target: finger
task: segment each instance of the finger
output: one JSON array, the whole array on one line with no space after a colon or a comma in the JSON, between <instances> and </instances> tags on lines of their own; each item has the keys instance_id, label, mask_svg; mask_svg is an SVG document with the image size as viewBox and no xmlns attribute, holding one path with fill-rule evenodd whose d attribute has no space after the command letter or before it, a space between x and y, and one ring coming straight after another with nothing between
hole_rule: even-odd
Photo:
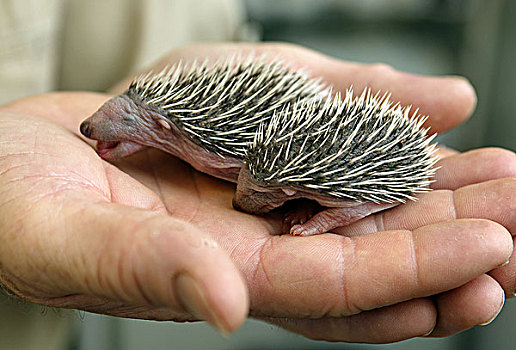
<instances>
[{"instance_id":1,"label":"finger","mask_svg":"<svg viewBox=\"0 0 516 350\"><path fill-rule=\"evenodd\" d=\"M434 182L431 187L434 189L446 189L453 190L464 186L500 178L509 177L516 177L516 153L500 148L483 148L451 156L440 160L437 164L440 168L436 173Z\"/></svg>"},{"instance_id":2,"label":"finger","mask_svg":"<svg viewBox=\"0 0 516 350\"><path fill-rule=\"evenodd\" d=\"M439 159L442 159L455 155L460 153L454 149L447 147L441 144L440 144L437 149L437 155Z\"/></svg>"},{"instance_id":3,"label":"finger","mask_svg":"<svg viewBox=\"0 0 516 350\"><path fill-rule=\"evenodd\" d=\"M83 308L85 300L76 295L86 295L130 305L167 308L180 314L189 313L195 318L205 320L224 333L232 331L239 327L246 317L248 306L246 287L238 270L224 251L210 238L192 226L167 216L110 203L98 204L85 203L73 198L77 204L70 203L69 198L61 203L60 217L65 219L61 224L65 231L59 231L60 227L46 226L29 215L23 223L32 227L45 227L37 232L24 232L24 237L3 245L2 253L3 269L3 276L14 283L10 287L29 300L50 305L54 299L60 305L66 304L62 298L71 295L78 303L72 307ZM15 259L17 252L30 251L29 246L38 246L38 254L31 254ZM41 207L33 208L45 212L55 210L50 202L41 201ZM41 216L38 220L44 220L49 216ZM118 310L109 309L111 315Z\"/></svg>"},{"instance_id":4,"label":"finger","mask_svg":"<svg viewBox=\"0 0 516 350\"><path fill-rule=\"evenodd\" d=\"M504 178L471 185L463 187L455 191L454 199L457 217L462 218L467 218L482 217L497 222L506 227L512 234L516 233L516 176L509 178Z\"/></svg>"},{"instance_id":5,"label":"finger","mask_svg":"<svg viewBox=\"0 0 516 350\"><path fill-rule=\"evenodd\" d=\"M438 296L435 299L438 312L438 320L435 328L429 336L442 337L454 334L478 325L486 325L492 322L500 312L504 303L504 291L494 279L487 275L482 275L456 289Z\"/></svg>"},{"instance_id":6,"label":"finger","mask_svg":"<svg viewBox=\"0 0 516 350\"><path fill-rule=\"evenodd\" d=\"M267 318L263 320L277 325L290 331L301 334L309 338L318 340L369 343L389 343L426 335L431 332L435 325L437 314L434 304L428 299L416 299L398 304L360 313L356 315L340 318L326 318L315 320L308 319L274 318Z\"/></svg>"},{"instance_id":7,"label":"finger","mask_svg":"<svg viewBox=\"0 0 516 350\"><path fill-rule=\"evenodd\" d=\"M507 177L474 184L460 188L453 192L441 190L437 190L424 195L416 202L410 202L383 213L373 215L351 225L334 230L340 234L347 236L354 236L386 230L394 230L403 228L412 229L438 222L460 218L481 218L491 220L504 226L512 235L516 235L516 177ZM490 272L491 276L496 279L505 291L507 298L514 297L516 290L516 253L513 253L507 264ZM483 156L486 163L490 155L502 154L504 158L507 153L496 150L492 152L488 152ZM485 175L478 173L476 177L471 177L470 180L475 180L488 179ZM498 175L502 176L512 174L498 169ZM496 175L497 171L494 166L492 173ZM512 167L507 162L507 168ZM469 155L464 153L464 157Z\"/></svg>"},{"instance_id":8,"label":"finger","mask_svg":"<svg viewBox=\"0 0 516 350\"><path fill-rule=\"evenodd\" d=\"M246 276L253 276L248 281L251 291L261 290L259 294L251 294L251 301L260 305L264 314L280 316L293 313L300 317L316 317L349 315L419 297L434 294L455 288L488 271L507 260L512 251L512 241L509 234L501 225L485 220L455 220L422 227L412 231L386 231L375 234L348 238L335 235L302 238L282 236L270 238L268 243L259 252L260 264L249 271L250 266L242 266ZM263 285L259 289L252 286Z\"/></svg>"},{"instance_id":9,"label":"finger","mask_svg":"<svg viewBox=\"0 0 516 350\"><path fill-rule=\"evenodd\" d=\"M419 196L418 201L414 202L410 201L393 209L367 217L351 225L334 230L337 233L348 236L358 235L376 232L383 230L412 229L437 222L459 218L483 218L493 220L507 227L511 232L515 232L516 210L512 209L516 200L515 180L516 174L516 154L507 150L496 148L486 148L459 154L440 160L438 164L441 168L436 173L436 182L432 185L434 191ZM458 191L453 192L449 189Z\"/></svg>"},{"instance_id":10,"label":"finger","mask_svg":"<svg viewBox=\"0 0 516 350\"><path fill-rule=\"evenodd\" d=\"M504 304L504 298L503 291L495 280L486 275L481 275L473 280L451 291L438 295L435 299L435 304L429 299L416 299L382 308L368 311L355 315L342 318L326 318L318 320L298 319L265 319L269 322L276 324L291 331L302 334L310 338L331 341L361 342L370 343L383 343L399 341L420 336L426 336L439 337L451 335L478 325L486 325L496 318Z\"/></svg>"},{"instance_id":11,"label":"finger","mask_svg":"<svg viewBox=\"0 0 516 350\"><path fill-rule=\"evenodd\" d=\"M305 69L314 77L321 77L329 85L334 86L337 91L344 91L352 86L357 94L368 86L374 91L391 91L393 101L419 108L422 115L430 115L427 124L432 126L431 132L440 132L450 129L464 121L470 116L476 105L476 95L472 86L466 79L459 77L433 77L410 74L397 71L385 65L377 64L371 65L347 62L331 58L311 50L298 46L284 43L240 44L204 44L192 45L175 50L154 65L153 69L157 71L169 64L196 59L209 58L212 62L221 57L252 54L258 57L264 54L268 57L281 59L292 65L294 69ZM111 91L118 93L122 92L130 82L129 78L115 87Z\"/></svg>"},{"instance_id":12,"label":"finger","mask_svg":"<svg viewBox=\"0 0 516 350\"><path fill-rule=\"evenodd\" d=\"M349 86L353 85L355 91L359 92L368 86L374 91L389 91L392 95L392 100L406 106L412 106L419 109L420 114L428 116L428 121L424 124L431 127L431 132L441 132L451 129L470 117L476 106L476 94L471 84L464 77L438 77L422 76L398 71L390 66L383 64L358 64L334 60L334 64L320 65L321 71L314 70L314 75L318 73L337 89L342 91Z\"/></svg>"},{"instance_id":13,"label":"finger","mask_svg":"<svg viewBox=\"0 0 516 350\"><path fill-rule=\"evenodd\" d=\"M105 310L110 313L121 312L129 305L154 308L166 307L180 315L189 313L198 318L207 320L223 331L232 331L242 323L247 312L248 299L245 285L239 272L227 254L202 232L193 226L163 214L164 210L155 196L127 177L110 176L116 169L110 166L104 167L91 149L59 127L36 118L3 115L1 119L0 178L0 282L27 299L49 305L55 302L60 305L66 304L65 298L70 299L69 306L84 309L101 307L106 300L124 306L123 310ZM120 192L126 185L139 186L141 191L128 199L111 187L115 178ZM149 210L139 209L109 202L118 201Z\"/></svg>"},{"instance_id":14,"label":"finger","mask_svg":"<svg viewBox=\"0 0 516 350\"><path fill-rule=\"evenodd\" d=\"M478 218L492 220L504 226L512 233L516 233L516 177L512 177L488 181L463 187L455 191L437 190L421 195L416 202L411 201L387 211L372 215L350 225L333 230L333 232L348 236L362 235L385 230L407 229L411 230L420 227L448 220L467 218Z\"/></svg>"}]
</instances>

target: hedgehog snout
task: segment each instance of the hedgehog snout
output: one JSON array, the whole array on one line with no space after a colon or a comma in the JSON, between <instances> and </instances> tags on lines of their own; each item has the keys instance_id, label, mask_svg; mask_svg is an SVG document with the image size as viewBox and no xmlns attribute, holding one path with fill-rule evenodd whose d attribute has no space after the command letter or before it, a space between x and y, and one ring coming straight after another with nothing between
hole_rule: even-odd
<instances>
[{"instance_id":1,"label":"hedgehog snout","mask_svg":"<svg viewBox=\"0 0 516 350\"><path fill-rule=\"evenodd\" d=\"M92 116L81 123L79 128L82 135L91 139L98 140L114 141L119 139L119 132L111 120L105 118L97 112Z\"/></svg>"},{"instance_id":2,"label":"hedgehog snout","mask_svg":"<svg viewBox=\"0 0 516 350\"><path fill-rule=\"evenodd\" d=\"M244 212L258 214L262 214L271 210L267 208L265 201L257 200L256 196L249 195L245 196L239 196L237 192L232 201L233 208L239 211Z\"/></svg>"},{"instance_id":3,"label":"hedgehog snout","mask_svg":"<svg viewBox=\"0 0 516 350\"><path fill-rule=\"evenodd\" d=\"M88 120L86 120L82 122L80 126L80 132L86 137L90 137L92 133L92 129L91 124Z\"/></svg>"},{"instance_id":4,"label":"hedgehog snout","mask_svg":"<svg viewBox=\"0 0 516 350\"><path fill-rule=\"evenodd\" d=\"M281 190L277 191L272 191L266 190L262 192L248 188L244 189L240 186L237 185L237 190L232 202L234 208L237 210L249 213L259 214L263 214L268 212L284 203L286 198L287 198Z\"/></svg>"},{"instance_id":5,"label":"hedgehog snout","mask_svg":"<svg viewBox=\"0 0 516 350\"><path fill-rule=\"evenodd\" d=\"M260 193L255 191L250 188L245 188L240 181L241 177L240 176L236 192L232 201L233 208L239 211L251 213L256 213L261 212L261 203L258 203L259 201ZM242 175L242 172L239 174Z\"/></svg>"}]
</instances>

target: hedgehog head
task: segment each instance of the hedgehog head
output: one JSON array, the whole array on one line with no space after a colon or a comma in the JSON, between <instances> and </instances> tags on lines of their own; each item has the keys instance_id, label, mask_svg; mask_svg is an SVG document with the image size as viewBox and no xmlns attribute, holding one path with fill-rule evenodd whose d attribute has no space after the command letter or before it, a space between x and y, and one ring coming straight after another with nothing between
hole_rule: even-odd
<instances>
[{"instance_id":1,"label":"hedgehog head","mask_svg":"<svg viewBox=\"0 0 516 350\"><path fill-rule=\"evenodd\" d=\"M114 97L101 106L97 112L81 123L80 128L81 133L87 137L98 141L97 146L97 151L101 157L108 160L112 160L124 157L139 151L148 147L158 147L163 144L159 140L165 140L170 138L170 134L174 132L169 122L158 111L150 106L144 104L132 97L129 91L119 96Z\"/></svg>"},{"instance_id":2,"label":"hedgehog head","mask_svg":"<svg viewBox=\"0 0 516 350\"><path fill-rule=\"evenodd\" d=\"M235 56L209 65L207 61L198 65L196 62L185 64L181 63L166 67L158 73L150 72L136 77L126 92L110 101L81 126L81 132L86 136L99 140L99 154L105 158L112 159L128 155L143 145L158 148L181 157L188 150L178 146L179 142L185 144L191 141L199 147L224 159L228 157L242 160L259 124L268 120L276 109L295 100L326 94L326 89L319 79L311 79L302 71L292 71L277 60L269 62L263 58L256 59L252 56L243 61Z\"/></svg>"}]
</instances>

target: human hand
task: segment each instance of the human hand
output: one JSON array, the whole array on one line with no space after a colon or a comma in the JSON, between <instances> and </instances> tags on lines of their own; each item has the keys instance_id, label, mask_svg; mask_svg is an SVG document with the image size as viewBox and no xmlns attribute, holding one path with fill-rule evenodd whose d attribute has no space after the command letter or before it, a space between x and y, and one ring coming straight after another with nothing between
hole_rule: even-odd
<instances>
[{"instance_id":1,"label":"human hand","mask_svg":"<svg viewBox=\"0 0 516 350\"><path fill-rule=\"evenodd\" d=\"M243 273L250 295L252 315L269 319L309 336L338 340L378 342L394 341L427 333L435 323L437 313L433 303L424 296L446 291L485 278L483 274L507 259L512 249L505 229L490 221L464 220L433 224L431 219L414 228L414 233L387 231L372 235L348 238L335 235L326 235L303 239L270 235L278 230L279 220L242 214L231 209L233 186L198 173L174 158L154 151L144 153L117 164L123 172L98 159L94 152L71 133L41 119L47 119L75 129L80 121L97 108L106 97L86 94L54 94L20 101L4 108L1 121L2 155L0 163L2 188L0 254L3 283L30 300L57 306L73 307L120 316L165 319L207 319L226 330L234 330L242 320L246 309L245 287L235 266ZM470 316L466 322L443 317L456 328L481 323L493 315L500 305L499 290L489 282L474 297L484 298L482 311L468 303L473 298L462 287L440 295L467 305L460 313ZM192 272L207 298L201 310L184 310L176 294L182 292L170 280L179 271ZM442 312L453 314L454 304L439 307L439 323L443 324ZM223 249L203 246L193 249L189 245L205 241L210 247L215 239ZM414 246L419 279L415 279ZM351 265L344 258L355 252ZM29 203L33 210L22 211ZM282 318L297 318L296 323Z\"/></svg>"},{"instance_id":2,"label":"human hand","mask_svg":"<svg viewBox=\"0 0 516 350\"><path fill-rule=\"evenodd\" d=\"M336 233L349 237L405 230L411 230L413 234L429 227L435 228L439 225L468 221L473 222L470 218L483 218L504 226L513 236L516 231L516 154L510 151L494 148L475 150L460 154L446 150L442 160L436 165L441 167L436 176L436 182L432 184L433 191L420 196L419 201L407 203L390 210L372 215L346 227L339 228ZM516 290L516 260L514 250L511 258L504 264L451 291L436 294L425 299L433 304L426 309L418 305L419 318L414 317L413 322L421 322L423 312L433 310L437 319L434 328L427 336L438 337L451 335L478 325L488 324L497 316L507 298L514 298ZM318 339L334 340L347 339L359 335L355 340L370 339L371 334L379 331L375 328L379 318L393 325L380 330L388 334L398 327L399 318L403 311L399 304L388 307L359 314L350 318L315 321L289 319L285 320L268 320L291 330ZM453 229L436 233L435 239L443 245L436 249L442 249L453 236L448 236ZM469 254L472 247L466 247L456 251L458 260L450 262L448 268L454 269L461 265L460 256ZM376 253L392 258L392 255L382 249ZM484 245L481 241L476 241L476 248L483 249ZM367 268L374 270L386 267L373 265ZM516 240L512 236L513 246ZM417 261L415 266L422 266ZM353 320L356 316L360 321Z\"/></svg>"},{"instance_id":3,"label":"human hand","mask_svg":"<svg viewBox=\"0 0 516 350\"><path fill-rule=\"evenodd\" d=\"M353 85L357 92L368 86L375 90L391 91L394 100L420 107L421 114L430 116L425 126L431 126L431 132L445 131L459 124L467 118L474 109L476 102L475 93L467 81L457 77L425 77L399 72L383 64L367 65L339 61L299 47L281 44L241 45L193 45L173 52L155 65L156 71L181 59L188 61L194 58L208 58L213 62L219 57L252 52L257 56L264 53L270 57L277 57L298 67L307 69L315 77L323 77L326 82L341 91ZM515 220L513 207L514 197L515 156L512 152L499 149L483 149L452 157L439 163L443 168L439 171L437 181L433 186L436 191L423 201L402 206L392 211L387 211L384 229L418 228L426 225L456 218L485 218L501 224L514 233ZM441 316L432 336L448 335L484 322L488 314L494 315L494 310L500 306L501 288L490 279L483 275L481 285L473 283L447 296L439 297L439 313L448 312L447 317ZM499 302L494 302L465 317L463 312L456 313L464 318L460 321L450 315L459 308L448 307L462 298L461 308L467 300L470 304L466 309L473 310L475 304L473 298L464 296L478 287L485 290L477 300L484 301L483 296L489 289ZM322 322L326 330L313 331L313 322L300 323L298 319L288 322L275 320L280 324L304 334L311 334L315 337L331 338L335 327L329 327L328 322ZM356 235L375 232L382 229L373 225L377 221L382 223L383 213L366 219L356 224L340 230L341 234ZM512 263L489 274L496 278L509 296L513 295L516 281L512 278L514 269ZM333 338L346 340L353 331L343 332L342 322L336 322L338 330ZM457 192L462 201L458 206L449 201ZM121 92L128 85L128 80L119 85L112 92ZM455 153L440 149L441 156L449 156ZM483 202L476 199L486 196L492 200ZM353 318L343 320L347 324ZM444 300L451 304L443 306ZM369 338L365 335L360 340Z\"/></svg>"}]
</instances>

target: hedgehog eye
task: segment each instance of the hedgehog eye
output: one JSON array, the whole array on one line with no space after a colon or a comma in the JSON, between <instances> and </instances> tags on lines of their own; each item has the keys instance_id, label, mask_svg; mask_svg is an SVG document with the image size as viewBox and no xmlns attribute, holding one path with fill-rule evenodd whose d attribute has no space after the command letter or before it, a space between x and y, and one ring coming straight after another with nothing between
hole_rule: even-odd
<instances>
[{"instance_id":1,"label":"hedgehog eye","mask_svg":"<svg viewBox=\"0 0 516 350\"><path fill-rule=\"evenodd\" d=\"M130 114L124 114L122 117L122 121L126 123L134 123L134 117Z\"/></svg>"}]
</instances>

